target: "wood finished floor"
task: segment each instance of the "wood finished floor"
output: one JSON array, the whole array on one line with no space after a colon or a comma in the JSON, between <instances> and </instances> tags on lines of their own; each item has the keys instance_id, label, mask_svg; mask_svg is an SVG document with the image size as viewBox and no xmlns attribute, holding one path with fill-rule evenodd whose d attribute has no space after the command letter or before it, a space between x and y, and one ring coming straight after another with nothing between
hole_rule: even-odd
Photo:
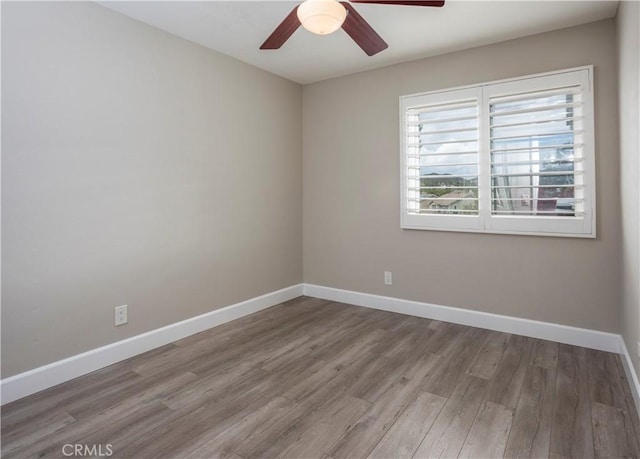
<instances>
[{"instance_id":1,"label":"wood finished floor","mask_svg":"<svg viewBox=\"0 0 640 459\"><path fill-rule=\"evenodd\" d=\"M103 454L110 444L114 457L159 458L223 458L284 457L300 458L545 457L564 458L639 457L640 426L618 355L497 332L302 297L190 337L12 403L2 408L2 457L61 457L64 444L102 445Z\"/></svg>"}]
</instances>

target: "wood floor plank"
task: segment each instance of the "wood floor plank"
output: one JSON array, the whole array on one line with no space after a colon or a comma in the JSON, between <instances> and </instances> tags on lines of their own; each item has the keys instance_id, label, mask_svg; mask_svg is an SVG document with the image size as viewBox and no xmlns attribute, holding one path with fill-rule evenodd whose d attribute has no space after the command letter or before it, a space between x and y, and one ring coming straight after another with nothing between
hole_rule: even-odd
<instances>
[{"instance_id":1,"label":"wood floor plank","mask_svg":"<svg viewBox=\"0 0 640 459\"><path fill-rule=\"evenodd\" d=\"M192 373L186 372L174 373L170 371L160 377L156 376L135 380L130 384L107 390L90 398L76 401L65 406L66 411L78 420L85 419L124 402L135 402L141 405L150 400L161 400L170 396L184 386L198 380L197 376Z\"/></svg>"},{"instance_id":2,"label":"wood floor plank","mask_svg":"<svg viewBox=\"0 0 640 459\"><path fill-rule=\"evenodd\" d=\"M2 407L2 434L9 432L15 428L20 428L20 425L27 425L39 418L57 409L63 409L65 405L88 398L96 394L127 385L132 380L141 380L141 376L126 368L112 368L108 367L59 385Z\"/></svg>"},{"instance_id":3,"label":"wood floor plank","mask_svg":"<svg viewBox=\"0 0 640 459\"><path fill-rule=\"evenodd\" d=\"M293 443L279 455L279 457L292 458L321 458L329 452L338 440L344 436L351 427L363 414L370 407L370 403L346 394L334 403L331 409L327 411Z\"/></svg>"},{"instance_id":4,"label":"wood floor plank","mask_svg":"<svg viewBox=\"0 0 640 459\"><path fill-rule=\"evenodd\" d=\"M378 352L387 357L394 358L402 358L412 351L415 346L416 342L427 339L437 332L429 328L426 323L418 323L414 320L406 320L401 325L390 330L394 335L396 339L383 341L378 348L373 352Z\"/></svg>"},{"instance_id":5,"label":"wood floor plank","mask_svg":"<svg viewBox=\"0 0 640 459\"><path fill-rule=\"evenodd\" d=\"M352 327L344 328L340 336L336 336L312 354L313 357L322 360L329 360L334 356L340 354L344 349L359 348L366 348L366 350L372 350L385 338L389 338L389 332L380 327L379 320L377 317L375 320L366 320Z\"/></svg>"},{"instance_id":6,"label":"wood floor plank","mask_svg":"<svg viewBox=\"0 0 640 459\"><path fill-rule=\"evenodd\" d=\"M257 312L179 340L172 344L179 346L197 346L200 342L205 341L211 346L230 342L235 338L239 338L256 333L261 333L268 329L272 330L277 328L283 316L287 316L287 320L294 320L308 314L312 311L329 315L352 315L353 311L348 311L327 300L300 297L293 302L289 302L266 309Z\"/></svg>"},{"instance_id":7,"label":"wood floor plank","mask_svg":"<svg viewBox=\"0 0 640 459\"><path fill-rule=\"evenodd\" d=\"M458 324L446 323L439 332L431 336L426 345L425 351L441 356L445 355L457 344L460 337L469 331L469 328Z\"/></svg>"},{"instance_id":8,"label":"wood floor plank","mask_svg":"<svg viewBox=\"0 0 640 459\"><path fill-rule=\"evenodd\" d=\"M409 363L428 353L432 353L438 355L444 354L447 348L440 339L441 332L449 329L446 326L440 329L436 329L426 326L417 324L414 331L411 335L410 340L406 341L402 346L398 346L393 353L392 358L401 361L405 363ZM394 341L402 337L394 336ZM431 352L436 349L439 352Z\"/></svg>"},{"instance_id":9,"label":"wood floor plank","mask_svg":"<svg viewBox=\"0 0 640 459\"><path fill-rule=\"evenodd\" d=\"M502 457L504 453L513 417L512 410L491 402L486 401L477 416L472 426L458 457L463 458L495 458Z\"/></svg>"},{"instance_id":10,"label":"wood floor plank","mask_svg":"<svg viewBox=\"0 0 640 459\"><path fill-rule=\"evenodd\" d=\"M278 372L283 368L291 364L291 362L300 359L308 359L310 353L314 351L319 345L320 338L315 339L310 335L304 335L295 339L288 343L276 352L269 356L260 363L262 369L271 373Z\"/></svg>"},{"instance_id":11,"label":"wood floor plank","mask_svg":"<svg viewBox=\"0 0 640 459\"><path fill-rule=\"evenodd\" d=\"M175 411L179 410L225 391L242 378L250 377L254 374L258 373L261 378L264 373L251 366L240 363L232 368L226 369L215 375L204 377L196 377L178 387L166 396L162 398L162 403L169 408Z\"/></svg>"},{"instance_id":12,"label":"wood floor plank","mask_svg":"<svg viewBox=\"0 0 640 459\"><path fill-rule=\"evenodd\" d=\"M326 312L331 310L332 303L320 308L314 309L306 314L297 314L289 321L275 320L267 326L247 334L237 333L227 339L219 340L217 336L208 341L204 341L194 344L185 350L181 349L176 350L172 355L165 356L164 362L159 358L135 369L138 373L147 375L163 371L167 364L175 369L177 367L204 376L211 372L215 373L224 368L235 366L240 359L246 362L258 363L267 360L280 351L283 336L293 340L324 324L328 325L338 318Z\"/></svg>"},{"instance_id":13,"label":"wood floor plank","mask_svg":"<svg viewBox=\"0 0 640 459\"><path fill-rule=\"evenodd\" d=\"M7 458L14 457L18 458L33 457L61 457L61 452L64 445L78 443L82 439L87 438L110 427L135 426L144 431L153 427L153 422L149 422L159 413L164 423L170 410L156 402L145 405L125 402L121 405L109 409L90 418L70 424L65 428L40 438L8 455L3 452L2 457ZM118 443L118 447L123 446Z\"/></svg>"},{"instance_id":14,"label":"wood floor plank","mask_svg":"<svg viewBox=\"0 0 640 459\"><path fill-rule=\"evenodd\" d=\"M547 368L531 364L528 369L516 410L505 452L505 457L516 458L540 458L549 456L551 428L551 423L553 411L556 376L556 368Z\"/></svg>"},{"instance_id":15,"label":"wood floor plank","mask_svg":"<svg viewBox=\"0 0 640 459\"><path fill-rule=\"evenodd\" d=\"M179 374L174 376L156 381L150 386L140 386L136 394L123 399L114 405L99 413L87 417L48 437L43 442L35 443L35 449L31 446L21 453L28 457L27 451L38 451L40 455L59 456L61 447L66 443L78 443L87 438L92 438L100 432L106 432L104 442L114 441L119 428L131 433L133 428L128 428L130 422L139 419L136 428L146 432L152 428L154 418L158 424L168 421L167 414L170 410L158 404L157 400L165 396L167 391L171 391L192 379L194 375L188 374ZM83 416L92 411L83 409ZM104 431L105 427L112 429ZM90 405L90 399L86 402ZM53 448L47 446L53 444Z\"/></svg>"},{"instance_id":16,"label":"wood floor plank","mask_svg":"<svg viewBox=\"0 0 640 459\"><path fill-rule=\"evenodd\" d=\"M463 375L461 379L450 396L413 457L418 458L445 457L455 457L459 454L468 433L482 404L488 382L486 380L468 375Z\"/></svg>"},{"instance_id":17,"label":"wood floor plank","mask_svg":"<svg viewBox=\"0 0 640 459\"><path fill-rule=\"evenodd\" d=\"M427 376L440 361L439 357L432 354L424 356L411 368L387 389L385 393L375 401L367 411L353 426L329 454L335 459L342 458L365 457L370 453L386 432L396 420L407 404L417 395Z\"/></svg>"},{"instance_id":18,"label":"wood floor plank","mask_svg":"<svg viewBox=\"0 0 640 459\"><path fill-rule=\"evenodd\" d=\"M497 367L488 389L487 400L504 406L515 410L523 384L525 375L529 365L531 354L535 340L531 338L516 335L512 335L509 340L507 347L500 362Z\"/></svg>"},{"instance_id":19,"label":"wood floor plank","mask_svg":"<svg viewBox=\"0 0 640 459\"><path fill-rule=\"evenodd\" d=\"M368 354L368 351L379 339L385 335L385 332L381 330L376 330L363 336L362 339L357 340L332 359L328 360L325 367L319 371L311 375L301 383L293 387L283 394L287 398L294 400L302 400L322 387L327 381L336 376L346 367L360 358ZM317 354L312 354L315 358Z\"/></svg>"},{"instance_id":20,"label":"wood floor plank","mask_svg":"<svg viewBox=\"0 0 640 459\"><path fill-rule=\"evenodd\" d=\"M245 458L258 457L273 457L277 456L319 419L323 417L326 412L336 400L340 399L357 378L364 368L377 357L372 354L366 354L353 362L337 375L326 381L326 384L307 396L293 409L268 427L256 432L233 452Z\"/></svg>"},{"instance_id":21,"label":"wood floor plank","mask_svg":"<svg viewBox=\"0 0 640 459\"><path fill-rule=\"evenodd\" d=\"M591 422L591 413L588 382L588 373L585 349L562 344L559 346L556 385L556 398L552 422L552 431L550 447L550 454L568 457L593 458L594 454L593 436Z\"/></svg>"},{"instance_id":22,"label":"wood floor plank","mask_svg":"<svg viewBox=\"0 0 640 459\"><path fill-rule=\"evenodd\" d=\"M554 370L557 368L558 354L558 343L539 339L535 341L532 353L532 364L541 367Z\"/></svg>"},{"instance_id":23,"label":"wood floor plank","mask_svg":"<svg viewBox=\"0 0 640 459\"><path fill-rule=\"evenodd\" d=\"M286 365L274 372L268 372L280 385L283 393L289 389L303 383L306 380L316 373L323 370L327 367L327 362L316 360L313 358L309 357L306 359L294 359Z\"/></svg>"},{"instance_id":24,"label":"wood floor plank","mask_svg":"<svg viewBox=\"0 0 640 459\"><path fill-rule=\"evenodd\" d=\"M489 333L489 335L481 347L475 360L467 372L467 374L489 380L493 376L505 350L511 335L504 333L494 331Z\"/></svg>"},{"instance_id":25,"label":"wood floor plank","mask_svg":"<svg viewBox=\"0 0 640 459\"><path fill-rule=\"evenodd\" d=\"M181 457L194 459L209 458L224 458L237 456L234 451L256 432L267 427L292 410L298 404L283 397L275 397L267 402L262 406L251 412L235 423L230 424L227 429L214 435L209 432L181 452Z\"/></svg>"},{"instance_id":26,"label":"wood floor plank","mask_svg":"<svg viewBox=\"0 0 640 459\"><path fill-rule=\"evenodd\" d=\"M19 449L23 448L32 444L40 438L48 436L63 429L70 424L75 423L76 419L63 410L57 410L52 412L49 416L43 417L27 424L23 424L20 428L15 429L10 432L2 432L2 456L5 457Z\"/></svg>"},{"instance_id":27,"label":"wood floor plank","mask_svg":"<svg viewBox=\"0 0 640 459\"><path fill-rule=\"evenodd\" d=\"M588 369L590 397L591 401L615 407L622 408L626 408L626 401L619 376L614 354L590 349L586 350L587 356L587 365Z\"/></svg>"},{"instance_id":28,"label":"wood floor plank","mask_svg":"<svg viewBox=\"0 0 640 459\"><path fill-rule=\"evenodd\" d=\"M447 327L448 323L436 320L432 320L428 327L431 329L438 331L442 330Z\"/></svg>"},{"instance_id":29,"label":"wood floor plank","mask_svg":"<svg viewBox=\"0 0 640 459\"><path fill-rule=\"evenodd\" d=\"M635 438L638 452L637 457L640 457L640 420L633 396L631 392L631 387L627 378L627 376L623 367L622 356L616 356L616 363L618 371L618 377L623 388L623 392L627 403L625 411L626 416L630 419L630 426L631 430L630 437Z\"/></svg>"},{"instance_id":30,"label":"wood floor plank","mask_svg":"<svg viewBox=\"0 0 640 459\"><path fill-rule=\"evenodd\" d=\"M374 402L389 388L402 372L407 365L407 362L397 358L392 358L382 355L378 355L363 371L360 376L349 389L349 393L355 397L360 398L369 402Z\"/></svg>"},{"instance_id":31,"label":"wood floor plank","mask_svg":"<svg viewBox=\"0 0 640 459\"><path fill-rule=\"evenodd\" d=\"M276 457L292 443L298 439L305 431L332 409L334 404L341 395L335 395L331 398L326 399L324 403L313 403L309 400L299 404L272 423L256 431L242 443L235 446L235 454L247 459L257 457Z\"/></svg>"},{"instance_id":32,"label":"wood floor plank","mask_svg":"<svg viewBox=\"0 0 640 459\"><path fill-rule=\"evenodd\" d=\"M637 442L638 438L634 434L630 425L631 421L622 409L597 402L593 402L591 406L592 415L595 457L600 458L618 458L638 457L640 451L638 451Z\"/></svg>"},{"instance_id":33,"label":"wood floor plank","mask_svg":"<svg viewBox=\"0 0 640 459\"><path fill-rule=\"evenodd\" d=\"M462 375L467 371L469 367L476 358L481 348L479 344L484 342L487 338L489 333L485 330L477 328L471 328L465 333L460 336L455 345L450 347L449 351L443 354L443 361L431 374L423 386L423 390L444 397L448 397L451 393Z\"/></svg>"},{"instance_id":34,"label":"wood floor plank","mask_svg":"<svg viewBox=\"0 0 640 459\"><path fill-rule=\"evenodd\" d=\"M407 407L369 455L369 458L378 458L382 459L391 458L401 459L406 458L412 458L417 449L431 427L447 399L434 394L421 392Z\"/></svg>"},{"instance_id":35,"label":"wood floor plank","mask_svg":"<svg viewBox=\"0 0 640 459\"><path fill-rule=\"evenodd\" d=\"M250 360L255 363L259 363L271 357L283 344L282 338L286 337L287 341L308 333L312 329L318 326L318 322L323 323L322 316L323 310L313 311L304 317L298 317L291 322L287 321L264 332L253 336L248 335L225 344L224 348L217 348L211 349L196 360L192 359L187 369L196 374L203 376L211 372L216 372L225 367L233 366L240 360Z\"/></svg>"},{"instance_id":36,"label":"wood floor plank","mask_svg":"<svg viewBox=\"0 0 640 459\"><path fill-rule=\"evenodd\" d=\"M122 421L117 423L107 424L101 429L73 439L72 444L95 445L102 445L104 450L107 445L111 445L114 457L122 458L126 457L134 458L142 456L137 451L125 453L127 445L147 436L151 436L156 429L173 419L176 414L160 403L151 403L136 412L134 417L130 418L126 418ZM59 454L53 454L54 457L60 457Z\"/></svg>"},{"instance_id":37,"label":"wood floor plank","mask_svg":"<svg viewBox=\"0 0 640 459\"><path fill-rule=\"evenodd\" d=\"M217 386L217 390L211 391L203 390L198 398L193 398L189 395L183 399L181 389L176 390L171 396L165 397L159 400L161 403L174 411L181 412L190 412L205 405L223 405L228 402L249 393L260 390L264 386L269 387L269 384L276 384L273 378L269 378L269 374L261 369L256 367L251 367L247 372L235 374L235 378L222 377ZM201 389L199 381L196 381L197 389ZM213 380L209 384L216 384ZM188 384L184 387L190 387Z\"/></svg>"},{"instance_id":38,"label":"wood floor plank","mask_svg":"<svg viewBox=\"0 0 640 459\"><path fill-rule=\"evenodd\" d=\"M176 342L176 350L153 359L149 359L135 369L139 374L148 375L164 371L167 365L176 369L176 362L183 366L198 360L207 355L228 355L225 351L232 349L236 351L235 355L253 344L267 342L285 329L289 330L294 329L299 333L303 333L304 325L308 325L314 321L321 324L323 316L336 310L330 302L315 300L316 304L310 309L306 309L311 300L303 300L296 309L277 306L233 321ZM278 311L286 312L288 320L284 324L279 316ZM187 350L181 349L188 346Z\"/></svg>"},{"instance_id":39,"label":"wood floor plank","mask_svg":"<svg viewBox=\"0 0 640 459\"><path fill-rule=\"evenodd\" d=\"M145 437L140 437L123 449L123 455L157 458L164 457L178 457L192 445L203 437L220 433L253 411L256 405L277 396L277 385L264 374L260 376L257 371L253 377L245 379L236 387L231 388L224 393L190 405L176 412L160 427Z\"/></svg>"}]
</instances>

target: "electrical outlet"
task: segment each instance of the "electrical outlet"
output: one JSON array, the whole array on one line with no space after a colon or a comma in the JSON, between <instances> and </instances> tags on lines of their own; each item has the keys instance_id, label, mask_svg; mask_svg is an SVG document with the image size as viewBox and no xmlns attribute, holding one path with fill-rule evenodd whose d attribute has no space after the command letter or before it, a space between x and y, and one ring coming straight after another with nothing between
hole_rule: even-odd
<instances>
[{"instance_id":1,"label":"electrical outlet","mask_svg":"<svg viewBox=\"0 0 640 459\"><path fill-rule=\"evenodd\" d=\"M637 341L638 349L638 356L640 356L640 340L638 343Z\"/></svg>"},{"instance_id":2,"label":"electrical outlet","mask_svg":"<svg viewBox=\"0 0 640 459\"><path fill-rule=\"evenodd\" d=\"M385 271L384 274L384 284L387 285L392 285L392 272L388 271Z\"/></svg>"},{"instance_id":3,"label":"electrical outlet","mask_svg":"<svg viewBox=\"0 0 640 459\"><path fill-rule=\"evenodd\" d=\"M115 326L119 326L127 323L128 321L128 309L127 311L128 306L127 305L123 305L121 306L115 307Z\"/></svg>"}]
</instances>

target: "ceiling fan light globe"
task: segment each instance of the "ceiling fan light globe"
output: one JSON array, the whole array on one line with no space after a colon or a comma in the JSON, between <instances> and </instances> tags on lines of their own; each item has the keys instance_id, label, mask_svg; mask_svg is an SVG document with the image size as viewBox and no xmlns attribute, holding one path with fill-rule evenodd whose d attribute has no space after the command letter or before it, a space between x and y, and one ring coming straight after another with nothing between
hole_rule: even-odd
<instances>
[{"instance_id":1,"label":"ceiling fan light globe","mask_svg":"<svg viewBox=\"0 0 640 459\"><path fill-rule=\"evenodd\" d=\"M345 7L336 0L307 0L299 6L297 10L297 15L300 22L304 28L315 34L324 35L332 33L339 29L346 18L347 13Z\"/></svg>"}]
</instances>

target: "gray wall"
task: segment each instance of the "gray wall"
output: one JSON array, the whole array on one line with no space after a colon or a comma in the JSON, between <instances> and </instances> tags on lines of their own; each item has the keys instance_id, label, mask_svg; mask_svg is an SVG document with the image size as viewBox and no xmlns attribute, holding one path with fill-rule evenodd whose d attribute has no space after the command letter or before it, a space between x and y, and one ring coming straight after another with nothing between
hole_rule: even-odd
<instances>
[{"instance_id":1,"label":"gray wall","mask_svg":"<svg viewBox=\"0 0 640 459\"><path fill-rule=\"evenodd\" d=\"M304 86L303 93L304 280L309 283L607 331L619 332L620 221L616 46L614 20L608 20L353 75ZM398 97L402 95L584 65L595 65L596 142L598 235L596 240L404 230L400 229L400 198ZM394 286L383 286L383 270L394 272Z\"/></svg>"},{"instance_id":2,"label":"gray wall","mask_svg":"<svg viewBox=\"0 0 640 459\"><path fill-rule=\"evenodd\" d=\"M638 2L622 1L617 14L619 76L620 132L621 176L620 187L622 211L622 289L621 330L636 370L640 377L640 359L637 342L640 341L640 296L639 292L640 272L640 236L639 213L640 198L638 182L640 175L640 139L638 131L640 124L639 108L640 103L640 6Z\"/></svg>"},{"instance_id":3,"label":"gray wall","mask_svg":"<svg viewBox=\"0 0 640 459\"><path fill-rule=\"evenodd\" d=\"M78 353L300 282L302 269L301 196L301 86L130 19L92 3L2 3L2 378ZM129 324L114 328L114 305L129 304Z\"/></svg>"}]
</instances>

